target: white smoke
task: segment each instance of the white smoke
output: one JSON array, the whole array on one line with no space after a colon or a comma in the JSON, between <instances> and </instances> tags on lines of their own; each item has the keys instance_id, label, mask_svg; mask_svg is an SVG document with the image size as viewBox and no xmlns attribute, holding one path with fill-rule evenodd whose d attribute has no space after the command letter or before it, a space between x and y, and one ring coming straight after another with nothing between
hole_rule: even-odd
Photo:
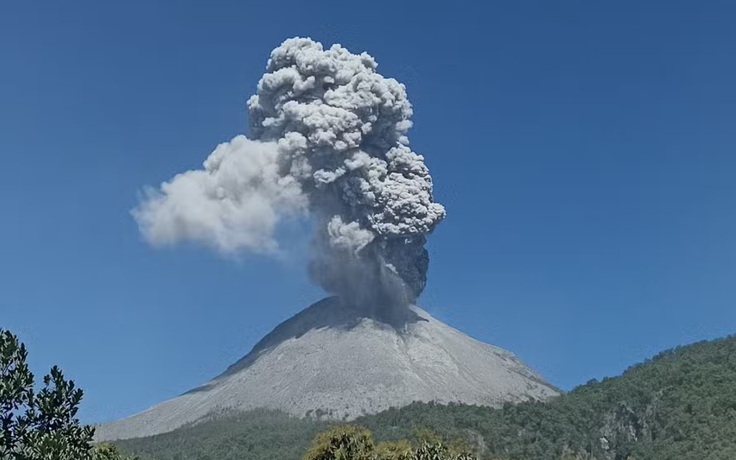
<instances>
[{"instance_id":1,"label":"white smoke","mask_svg":"<svg viewBox=\"0 0 736 460\"><path fill-rule=\"evenodd\" d=\"M167 244L189 239L225 252L269 252L279 247L273 234L282 218L308 212L317 222L314 258L309 268L313 279L327 290L355 303L405 304L414 301L424 288L428 263L425 238L445 216L444 208L432 199L432 179L422 157L410 150L406 134L411 125L412 110L403 85L376 72L377 62L365 53L356 56L337 44L325 51L320 43L298 37L287 40L272 52L266 71L248 105L251 139L239 136L217 148L204 163L204 170L188 171L161 185L161 191L149 192L133 213L144 236L153 244Z\"/></svg>"},{"instance_id":2,"label":"white smoke","mask_svg":"<svg viewBox=\"0 0 736 460\"><path fill-rule=\"evenodd\" d=\"M234 253L245 250L257 253L266 253L276 251L278 245L274 238L274 232L280 220L285 216L307 212L307 197L302 193L300 183L290 176L280 176L278 162L279 156L277 143L253 141L241 135L228 142L219 145L204 162L204 169L184 172L175 176L172 180L161 185L160 191L147 189L143 202L132 212L145 238L154 245L172 244L184 240L190 240L204 244L224 253Z\"/></svg>"}]
</instances>

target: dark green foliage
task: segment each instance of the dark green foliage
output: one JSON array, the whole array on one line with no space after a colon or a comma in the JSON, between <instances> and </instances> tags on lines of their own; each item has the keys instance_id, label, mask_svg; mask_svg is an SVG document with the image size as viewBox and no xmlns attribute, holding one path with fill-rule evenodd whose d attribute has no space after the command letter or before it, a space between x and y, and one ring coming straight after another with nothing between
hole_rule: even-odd
<instances>
[{"instance_id":1,"label":"dark green foliage","mask_svg":"<svg viewBox=\"0 0 736 460\"><path fill-rule=\"evenodd\" d=\"M17 338L8 331L0 330L0 427L2 434L0 441L0 458L4 458L19 449L23 431L28 423L27 418L17 412L28 406L33 397L32 387L33 383L33 376L26 363L27 353L24 345L20 343Z\"/></svg>"},{"instance_id":2,"label":"dark green foliage","mask_svg":"<svg viewBox=\"0 0 736 460\"><path fill-rule=\"evenodd\" d=\"M94 432L93 428L80 424L76 416L83 394L73 381L65 379L61 370L55 365L43 379L44 387L36 394L33 389L34 378L26 362L27 354L25 346L10 332L0 328L0 460L137 460L132 457L124 457L113 445L104 445L93 448L91 444Z\"/></svg>"},{"instance_id":3,"label":"dark green foliage","mask_svg":"<svg viewBox=\"0 0 736 460\"><path fill-rule=\"evenodd\" d=\"M416 426L428 426L447 436L465 436L488 456L515 459L543 459L581 458L604 459L736 459L736 336L720 340L700 343L667 351L644 363L630 368L620 377L590 382L548 403L525 403L497 410L461 405L440 406L429 404L415 404L399 410L391 410L363 419L361 423L373 429L378 438L407 436Z\"/></svg>"},{"instance_id":4,"label":"dark green foliage","mask_svg":"<svg viewBox=\"0 0 736 460\"><path fill-rule=\"evenodd\" d=\"M628 458L642 460L736 460L736 336L724 339L699 343L667 351L644 363L630 368L619 377L590 382L548 403L525 403L497 409L462 405L415 404L359 419L356 423L371 429L378 441L421 438L427 427L449 440L462 439L471 450L481 453L483 458L531 460L623 460ZM154 456L158 460L215 459L298 460L316 433L327 428L325 422L298 420L270 411L258 411L229 418L224 417L155 437L121 442L121 448L143 455Z\"/></svg>"},{"instance_id":5,"label":"dark green foliage","mask_svg":"<svg viewBox=\"0 0 736 460\"><path fill-rule=\"evenodd\" d=\"M158 460L222 460L239 459L272 460L300 459L317 433L327 429L329 424L320 422L299 420L282 413L265 410L255 410L243 414L219 416L198 425L185 427L170 433L135 440L115 442L122 450L137 454L147 459L154 458Z\"/></svg>"},{"instance_id":6,"label":"dark green foliage","mask_svg":"<svg viewBox=\"0 0 736 460\"><path fill-rule=\"evenodd\" d=\"M94 447L94 456L93 460L140 460L136 457L129 457L124 455L120 453L117 447L109 443L105 443Z\"/></svg>"},{"instance_id":7,"label":"dark green foliage","mask_svg":"<svg viewBox=\"0 0 736 460\"><path fill-rule=\"evenodd\" d=\"M80 425L76 415L83 391L75 387L74 382L65 379L60 369L53 367L48 375L43 378L44 386L36 395L33 390L33 376L26 363L27 351L14 335L8 331L0 330L0 426L2 430L0 441L0 459L25 460L83 460L92 458L91 444L93 433L93 428Z\"/></svg>"}]
</instances>

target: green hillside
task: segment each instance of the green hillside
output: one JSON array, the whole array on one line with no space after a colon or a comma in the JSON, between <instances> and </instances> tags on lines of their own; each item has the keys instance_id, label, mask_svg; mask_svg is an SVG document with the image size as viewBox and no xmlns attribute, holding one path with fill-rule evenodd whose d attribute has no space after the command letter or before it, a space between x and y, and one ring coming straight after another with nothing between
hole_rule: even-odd
<instances>
[{"instance_id":1,"label":"green hillside","mask_svg":"<svg viewBox=\"0 0 736 460\"><path fill-rule=\"evenodd\" d=\"M378 440L412 438L422 427L433 430L450 440L462 439L484 458L553 460L566 459L736 460L736 336L723 339L680 347L662 353L644 363L632 367L618 377L589 382L548 403L526 403L497 409L460 405L417 404L358 419L356 423L370 428ZM235 416L223 417L154 437L120 442L119 446L128 452L160 460L210 459L215 460L246 459L298 460L314 435L328 426L325 422L298 420L271 411L255 411Z\"/></svg>"}]
</instances>

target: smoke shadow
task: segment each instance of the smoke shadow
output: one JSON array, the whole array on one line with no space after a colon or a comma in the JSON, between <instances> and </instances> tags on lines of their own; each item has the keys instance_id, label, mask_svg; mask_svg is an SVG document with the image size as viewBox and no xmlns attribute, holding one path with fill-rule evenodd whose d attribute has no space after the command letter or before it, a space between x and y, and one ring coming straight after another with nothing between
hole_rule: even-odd
<instances>
[{"instance_id":1,"label":"smoke shadow","mask_svg":"<svg viewBox=\"0 0 736 460\"><path fill-rule=\"evenodd\" d=\"M378 308L374 307L363 307L347 304L337 297L328 297L303 310L280 324L260 340L247 355L230 366L221 374L211 381L183 394L203 392L211 390L219 380L249 367L261 356L288 340L301 337L310 331L325 328L337 329L347 331L356 327L365 319L372 319L388 327L401 331L409 324L427 320L407 306Z\"/></svg>"}]
</instances>

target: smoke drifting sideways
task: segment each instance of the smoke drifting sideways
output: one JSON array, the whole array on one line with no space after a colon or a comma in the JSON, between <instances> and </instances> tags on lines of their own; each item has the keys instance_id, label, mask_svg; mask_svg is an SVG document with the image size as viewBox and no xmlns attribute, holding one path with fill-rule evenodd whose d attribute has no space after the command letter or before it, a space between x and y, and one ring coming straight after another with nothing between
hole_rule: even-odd
<instances>
[{"instance_id":1,"label":"smoke drifting sideways","mask_svg":"<svg viewBox=\"0 0 736 460\"><path fill-rule=\"evenodd\" d=\"M366 53L356 55L337 44L326 50L320 43L306 38L290 38L273 50L256 92L248 101L250 139L240 135L220 145L206 158L202 169L183 172L156 189L147 189L133 214L145 239L154 245L166 245L188 240L200 243L226 254L275 253L279 247L274 232L288 218L312 218L316 222L313 253L308 272L315 282L352 305L380 309L412 304L425 288L429 259L425 246L427 236L445 216L445 208L433 199L432 178L422 156L410 150L407 132L411 126L412 109L403 84L376 73L377 62Z\"/></svg>"}]
</instances>

